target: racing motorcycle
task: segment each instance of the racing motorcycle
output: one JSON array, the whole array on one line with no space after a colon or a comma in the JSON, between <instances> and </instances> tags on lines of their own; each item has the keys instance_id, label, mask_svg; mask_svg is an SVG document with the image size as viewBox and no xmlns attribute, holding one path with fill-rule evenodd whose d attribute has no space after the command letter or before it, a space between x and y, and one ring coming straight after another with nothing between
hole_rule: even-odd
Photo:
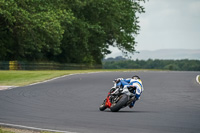
<instances>
[{"instance_id":1,"label":"racing motorcycle","mask_svg":"<svg viewBox=\"0 0 200 133\"><path fill-rule=\"evenodd\" d=\"M100 111L104 111L105 109L110 108L111 111L113 112L117 112L121 109L127 106L132 103L135 99L135 95L136 87L132 86L127 87L125 86L124 88L120 87L116 88L112 88L109 92L106 98L100 106L99 109Z\"/></svg>"}]
</instances>

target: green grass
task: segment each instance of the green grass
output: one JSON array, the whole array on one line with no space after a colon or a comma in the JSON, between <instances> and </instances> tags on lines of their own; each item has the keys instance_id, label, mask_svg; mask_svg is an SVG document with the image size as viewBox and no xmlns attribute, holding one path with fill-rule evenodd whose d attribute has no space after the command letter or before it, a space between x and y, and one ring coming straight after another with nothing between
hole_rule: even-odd
<instances>
[{"instance_id":1,"label":"green grass","mask_svg":"<svg viewBox=\"0 0 200 133\"><path fill-rule=\"evenodd\" d=\"M98 72L103 71L109 71L107 70L102 69L98 70L53 70L35 71L0 71L0 86L22 86L46 80L61 76L66 75L80 73ZM108 70L111 71L117 71L115 70Z\"/></svg>"},{"instance_id":2,"label":"green grass","mask_svg":"<svg viewBox=\"0 0 200 133\"><path fill-rule=\"evenodd\" d=\"M145 71L141 69L97 69L93 69L91 70L52 70L34 71L0 71L0 86L22 86L46 80L61 76L65 75L81 73L97 72L108 71Z\"/></svg>"},{"instance_id":3,"label":"green grass","mask_svg":"<svg viewBox=\"0 0 200 133\"><path fill-rule=\"evenodd\" d=\"M56 132L42 131L36 131L21 129L16 129L18 128L14 129L16 128L10 128L0 127L0 133L58 133Z\"/></svg>"},{"instance_id":4,"label":"green grass","mask_svg":"<svg viewBox=\"0 0 200 133\"><path fill-rule=\"evenodd\" d=\"M93 70L65 70L63 71L0 71L0 86L22 86L37 82L39 82L45 80L51 79L57 77L70 74L81 73L96 72ZM97 71L99 71L98 69Z\"/></svg>"},{"instance_id":5,"label":"green grass","mask_svg":"<svg viewBox=\"0 0 200 133\"><path fill-rule=\"evenodd\" d=\"M0 127L0 133L14 133L14 132L2 130Z\"/></svg>"}]
</instances>

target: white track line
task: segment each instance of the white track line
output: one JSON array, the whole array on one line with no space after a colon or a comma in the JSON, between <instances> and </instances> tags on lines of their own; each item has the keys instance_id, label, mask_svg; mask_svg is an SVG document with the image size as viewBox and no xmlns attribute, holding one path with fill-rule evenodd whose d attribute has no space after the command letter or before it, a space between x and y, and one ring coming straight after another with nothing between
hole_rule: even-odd
<instances>
[{"instance_id":1,"label":"white track line","mask_svg":"<svg viewBox=\"0 0 200 133\"><path fill-rule=\"evenodd\" d=\"M29 130L42 131L56 132L61 133L78 133L76 132L72 132L57 130L47 129L32 127L20 125L11 124L5 123L0 123L1 126L10 127L12 128L25 129Z\"/></svg>"},{"instance_id":2,"label":"white track line","mask_svg":"<svg viewBox=\"0 0 200 133\"><path fill-rule=\"evenodd\" d=\"M33 83L25 86L30 86L38 84L47 82L55 80L61 78L69 76L76 75L76 74L67 74L69 75L65 75L58 77L47 80L39 82ZM81 74L82 73L77 73L77 74Z\"/></svg>"},{"instance_id":3,"label":"white track line","mask_svg":"<svg viewBox=\"0 0 200 133\"><path fill-rule=\"evenodd\" d=\"M74 75L83 74L89 74L98 73L102 73L100 72L90 72L86 73L81 73L69 74L58 77L53 78L48 80L43 81L34 83L27 85L21 87L25 87L39 84L52 81L57 79L70 76ZM13 89L18 87L20 86L0 86L0 90L6 90Z\"/></svg>"},{"instance_id":4,"label":"white track line","mask_svg":"<svg viewBox=\"0 0 200 133\"><path fill-rule=\"evenodd\" d=\"M200 85L199 78L200 74L199 76L198 74L196 77L197 84L198 82Z\"/></svg>"},{"instance_id":5,"label":"white track line","mask_svg":"<svg viewBox=\"0 0 200 133\"><path fill-rule=\"evenodd\" d=\"M18 86L0 86L0 91L2 90L13 89L11 88L16 88Z\"/></svg>"},{"instance_id":6,"label":"white track line","mask_svg":"<svg viewBox=\"0 0 200 133\"><path fill-rule=\"evenodd\" d=\"M25 86L30 86L38 84L47 82L52 81L57 79L66 77L75 75L84 74L92 74L97 73L101 73L104 71L100 72L93 72L79 73L71 74L65 75L58 77L47 80L39 82L38 82L31 84Z\"/></svg>"},{"instance_id":7,"label":"white track line","mask_svg":"<svg viewBox=\"0 0 200 133\"><path fill-rule=\"evenodd\" d=\"M20 125L11 124L5 123L0 123L1 126L11 127L25 129L33 130L44 131L54 132L65 133L77 133L75 132L71 132L58 130L46 129L41 128L31 127ZM25 86L30 86L38 84L47 82L55 80L61 78L70 76L74 75L83 74L87 74L98 73L102 73L100 72L91 72L87 73L81 73L71 74L65 75L58 77L43 81L27 85ZM7 89L12 89L18 86L13 86Z\"/></svg>"}]
</instances>

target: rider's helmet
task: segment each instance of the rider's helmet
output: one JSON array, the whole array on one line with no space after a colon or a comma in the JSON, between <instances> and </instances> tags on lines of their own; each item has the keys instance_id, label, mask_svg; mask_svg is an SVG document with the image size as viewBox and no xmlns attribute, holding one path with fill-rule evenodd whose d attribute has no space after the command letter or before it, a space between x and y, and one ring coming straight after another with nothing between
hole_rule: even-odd
<instances>
[{"instance_id":1,"label":"rider's helmet","mask_svg":"<svg viewBox=\"0 0 200 133\"><path fill-rule=\"evenodd\" d=\"M136 80L140 79L140 77L136 75L135 75L131 78Z\"/></svg>"}]
</instances>

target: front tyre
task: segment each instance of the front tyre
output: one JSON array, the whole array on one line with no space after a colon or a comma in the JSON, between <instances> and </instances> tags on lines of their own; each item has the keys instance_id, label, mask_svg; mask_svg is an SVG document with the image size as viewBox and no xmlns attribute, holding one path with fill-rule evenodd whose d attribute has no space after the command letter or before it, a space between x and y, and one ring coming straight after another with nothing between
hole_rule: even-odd
<instances>
[{"instance_id":1,"label":"front tyre","mask_svg":"<svg viewBox=\"0 0 200 133\"><path fill-rule=\"evenodd\" d=\"M104 111L107 107L105 106L105 102L107 100L104 100L104 102L100 105L99 109L100 111Z\"/></svg>"},{"instance_id":2,"label":"front tyre","mask_svg":"<svg viewBox=\"0 0 200 133\"><path fill-rule=\"evenodd\" d=\"M104 111L107 107L103 104L101 105L100 105L99 109L100 111Z\"/></svg>"},{"instance_id":3,"label":"front tyre","mask_svg":"<svg viewBox=\"0 0 200 133\"><path fill-rule=\"evenodd\" d=\"M126 104L128 100L128 96L126 94L122 94L124 95L121 95L117 101L113 102L110 108L110 109L112 112L116 112L120 110L125 104L126 106Z\"/></svg>"}]
</instances>

